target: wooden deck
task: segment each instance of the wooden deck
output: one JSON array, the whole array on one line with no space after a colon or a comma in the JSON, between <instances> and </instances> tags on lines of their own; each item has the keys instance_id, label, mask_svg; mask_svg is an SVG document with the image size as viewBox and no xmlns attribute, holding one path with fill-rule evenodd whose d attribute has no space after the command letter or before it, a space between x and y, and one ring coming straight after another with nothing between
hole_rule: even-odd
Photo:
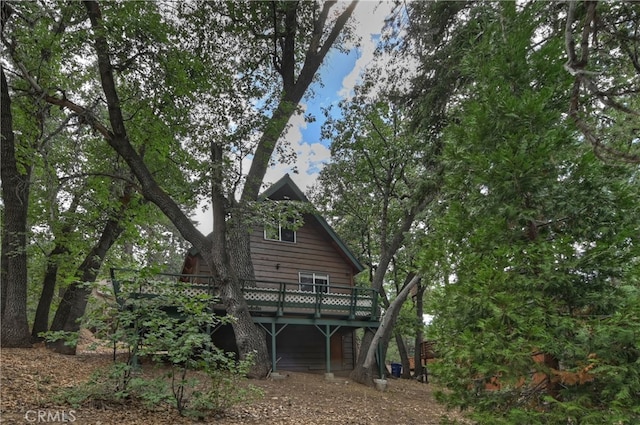
<instances>
[{"instance_id":1,"label":"wooden deck","mask_svg":"<svg viewBox=\"0 0 640 425\"><path fill-rule=\"evenodd\" d=\"M353 367L354 356L353 341L349 342L345 338L353 338L353 331L357 328L376 329L379 325L380 310L378 304L378 294L370 288L340 285L316 286L296 282L253 281L245 282L242 289L254 323L265 330L271 351L272 371L276 372L278 359L282 358L294 365L303 362L313 362L316 368L321 368L320 357L324 358L326 372L330 373L332 366L340 371L345 367ZM111 277L116 299L123 308L132 300L141 299L160 300L170 311L174 306L171 301L184 294L191 299L199 298L208 303L211 312L221 312L225 310L217 296L219 292L212 276L204 275L169 274L146 274L131 270L111 269ZM296 333L308 336L316 335L300 347L302 340ZM379 361L381 377L383 361ZM324 356L320 354L324 345ZM304 354L311 351L313 355ZM378 355L382 355L380 348Z\"/></svg>"},{"instance_id":2,"label":"wooden deck","mask_svg":"<svg viewBox=\"0 0 640 425\"><path fill-rule=\"evenodd\" d=\"M293 283L269 281L244 282L243 289L244 296L252 315L258 317L272 316L279 317L322 318L320 317L350 320L366 320L377 321L379 317L378 297L374 290L368 288L338 285L330 285L327 291L319 290L315 292L302 290L299 283ZM217 299L218 291L211 276L197 275L159 274L148 276L136 275L130 271L113 269L112 274L112 281L117 298L125 300L130 297L151 296L178 290L189 296L208 295L215 299L214 309L219 310L224 309Z\"/></svg>"}]
</instances>

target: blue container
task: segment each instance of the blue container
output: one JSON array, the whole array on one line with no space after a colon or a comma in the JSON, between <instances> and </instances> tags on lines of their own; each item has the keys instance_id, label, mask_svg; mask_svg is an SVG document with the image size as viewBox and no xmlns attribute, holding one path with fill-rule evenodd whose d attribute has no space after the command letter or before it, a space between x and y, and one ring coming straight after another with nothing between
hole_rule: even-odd
<instances>
[{"instance_id":1,"label":"blue container","mask_svg":"<svg viewBox=\"0 0 640 425\"><path fill-rule=\"evenodd\" d=\"M402 369L402 365L398 363L391 363L391 375L396 378L400 378L401 376Z\"/></svg>"}]
</instances>

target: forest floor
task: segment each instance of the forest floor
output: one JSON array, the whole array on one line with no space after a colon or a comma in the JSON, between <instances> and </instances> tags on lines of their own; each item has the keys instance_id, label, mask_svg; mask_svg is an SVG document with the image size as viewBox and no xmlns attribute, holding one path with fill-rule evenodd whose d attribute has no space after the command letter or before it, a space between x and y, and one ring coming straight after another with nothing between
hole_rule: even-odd
<instances>
[{"instance_id":1,"label":"forest floor","mask_svg":"<svg viewBox=\"0 0 640 425\"><path fill-rule=\"evenodd\" d=\"M49 422L103 425L114 424L176 424L213 423L222 425L243 424L299 424L304 425L327 424L380 425L439 425L441 418L463 419L458 413L448 411L433 399L433 384L424 384L412 380L390 379L384 392L355 383L344 377L326 380L323 374L280 372L285 378L246 381L242 384L260 388L264 394L248 402L234 406L222 416L218 415L198 420L180 417L174 408L163 405L148 409L139 402L126 402L118 405L99 403L92 403L75 408L58 400L61 391L88 381L94 371L108 368L112 363L112 353L108 350L91 351L79 349L78 355L70 356L53 353L43 347L29 349L2 349L0 356L1 387L0 392L0 423L21 424ZM143 373L161 373L161 367L143 363Z\"/></svg>"}]
</instances>

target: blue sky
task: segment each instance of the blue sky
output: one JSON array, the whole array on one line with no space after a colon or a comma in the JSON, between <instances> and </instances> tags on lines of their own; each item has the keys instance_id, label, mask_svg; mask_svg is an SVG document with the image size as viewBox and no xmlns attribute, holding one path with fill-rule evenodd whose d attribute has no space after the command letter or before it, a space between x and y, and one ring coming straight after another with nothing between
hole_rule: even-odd
<instances>
[{"instance_id":1,"label":"blue sky","mask_svg":"<svg viewBox=\"0 0 640 425\"><path fill-rule=\"evenodd\" d=\"M333 105L332 112L334 117L338 112L337 103L351 94L354 86L360 81L360 76L368 64L372 61L374 52L384 26L384 20L389 14L393 6L391 2L371 0L361 0L354 11L355 33L361 39L358 46L352 46L348 53L342 53L335 49L331 50L319 72L324 86L314 84L311 89L316 93L314 97L304 99L302 105L306 114L312 114L317 120L310 123L305 122L302 116L293 116L290 121L291 127L285 137L299 157L296 163L297 175L291 172L292 167L285 164L279 164L269 169L265 178L265 185L275 182L286 173L289 173L298 186L304 191L314 183L321 168L329 160L330 154L328 147L329 141L320 140L320 131L324 121L322 109Z\"/></svg>"},{"instance_id":2,"label":"blue sky","mask_svg":"<svg viewBox=\"0 0 640 425\"><path fill-rule=\"evenodd\" d=\"M315 98L307 103L306 113L315 117L316 121L307 124L307 127L301 131L303 137L302 142L308 144L310 143L323 142L320 138L320 131L325 119L321 108L327 108L332 106L333 117L337 114L337 104L341 98L340 93L343 88L342 80L354 70L357 59L362 56L360 49L354 48L347 54L333 50L328 54L326 66L321 71L324 87L319 87L319 84L314 84L313 89L317 94Z\"/></svg>"},{"instance_id":3,"label":"blue sky","mask_svg":"<svg viewBox=\"0 0 640 425\"><path fill-rule=\"evenodd\" d=\"M360 76L368 64L372 61L374 52L384 25L384 20L389 14L393 6L391 2L374 0L360 0L354 11L353 17L356 36L360 38L358 46L352 45L347 54L334 49L330 50L320 70L322 86L316 83L310 89L316 96L304 98L301 106L306 113L314 116L316 121L307 123L302 115L294 115L289 122L290 127L284 137L297 155L296 168L299 173L293 174L291 165L277 164L269 169L266 174L264 184L268 186L281 178L285 173L289 173L297 185L304 191L315 183L317 177L324 164L330 159L329 141L320 140L320 133L324 120L322 109L333 105L332 112L334 117L338 112L337 103L351 94L354 87L360 80ZM205 233L211 232L213 227L210 209L202 211L202 205L197 210L194 219L199 222L198 228ZM243 164L243 169L248 170L250 163Z\"/></svg>"}]
</instances>

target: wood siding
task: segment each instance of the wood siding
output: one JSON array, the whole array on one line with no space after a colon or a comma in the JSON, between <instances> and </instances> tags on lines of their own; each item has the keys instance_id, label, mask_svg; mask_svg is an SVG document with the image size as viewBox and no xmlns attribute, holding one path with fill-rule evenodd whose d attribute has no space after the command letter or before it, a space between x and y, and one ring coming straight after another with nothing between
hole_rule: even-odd
<instances>
[{"instance_id":1,"label":"wood siding","mask_svg":"<svg viewBox=\"0 0 640 425\"><path fill-rule=\"evenodd\" d=\"M299 281L299 272L312 272L325 273L329 275L329 285L352 286L354 272L331 240L325 237L325 233L315 219L310 216L305 216L305 224L297 231L295 243L289 242L273 241L264 239L264 232L262 228L256 228L251 237L251 253L257 281L263 280L294 283Z\"/></svg>"},{"instance_id":2,"label":"wood siding","mask_svg":"<svg viewBox=\"0 0 640 425\"><path fill-rule=\"evenodd\" d=\"M297 230L295 242L274 241L264 239L264 228L255 228L250 236L251 254L258 288L283 288L293 293L298 292L299 272L308 272L329 275L329 292L333 293L333 298L341 297L338 293L351 294L355 273L362 267L339 247L339 243L313 215L304 215L305 224ZM299 325L287 324L276 337L276 347L277 371L326 372L327 339L318 328L311 323L307 325ZM331 371L348 371L353 370L355 359L355 332L353 327L345 326L337 330L330 338L329 347ZM199 254L187 255L182 273L203 276L195 282L206 284L211 273L206 263ZM230 326L224 326L214 332L212 337L215 344L227 351L238 352L233 332ZM308 308L285 306L285 313L298 317L309 317L316 312ZM322 316L347 316L349 308L348 302L342 310L322 309ZM252 311L252 315L275 315L276 311L275 305L271 310L261 305L258 310ZM271 335L265 334L266 340L271 353ZM331 294L327 294L326 301L331 301ZM288 283L285 287L276 283ZM356 292L360 297L363 293ZM305 297L311 293L305 292ZM363 318L356 313L357 318Z\"/></svg>"}]
</instances>

